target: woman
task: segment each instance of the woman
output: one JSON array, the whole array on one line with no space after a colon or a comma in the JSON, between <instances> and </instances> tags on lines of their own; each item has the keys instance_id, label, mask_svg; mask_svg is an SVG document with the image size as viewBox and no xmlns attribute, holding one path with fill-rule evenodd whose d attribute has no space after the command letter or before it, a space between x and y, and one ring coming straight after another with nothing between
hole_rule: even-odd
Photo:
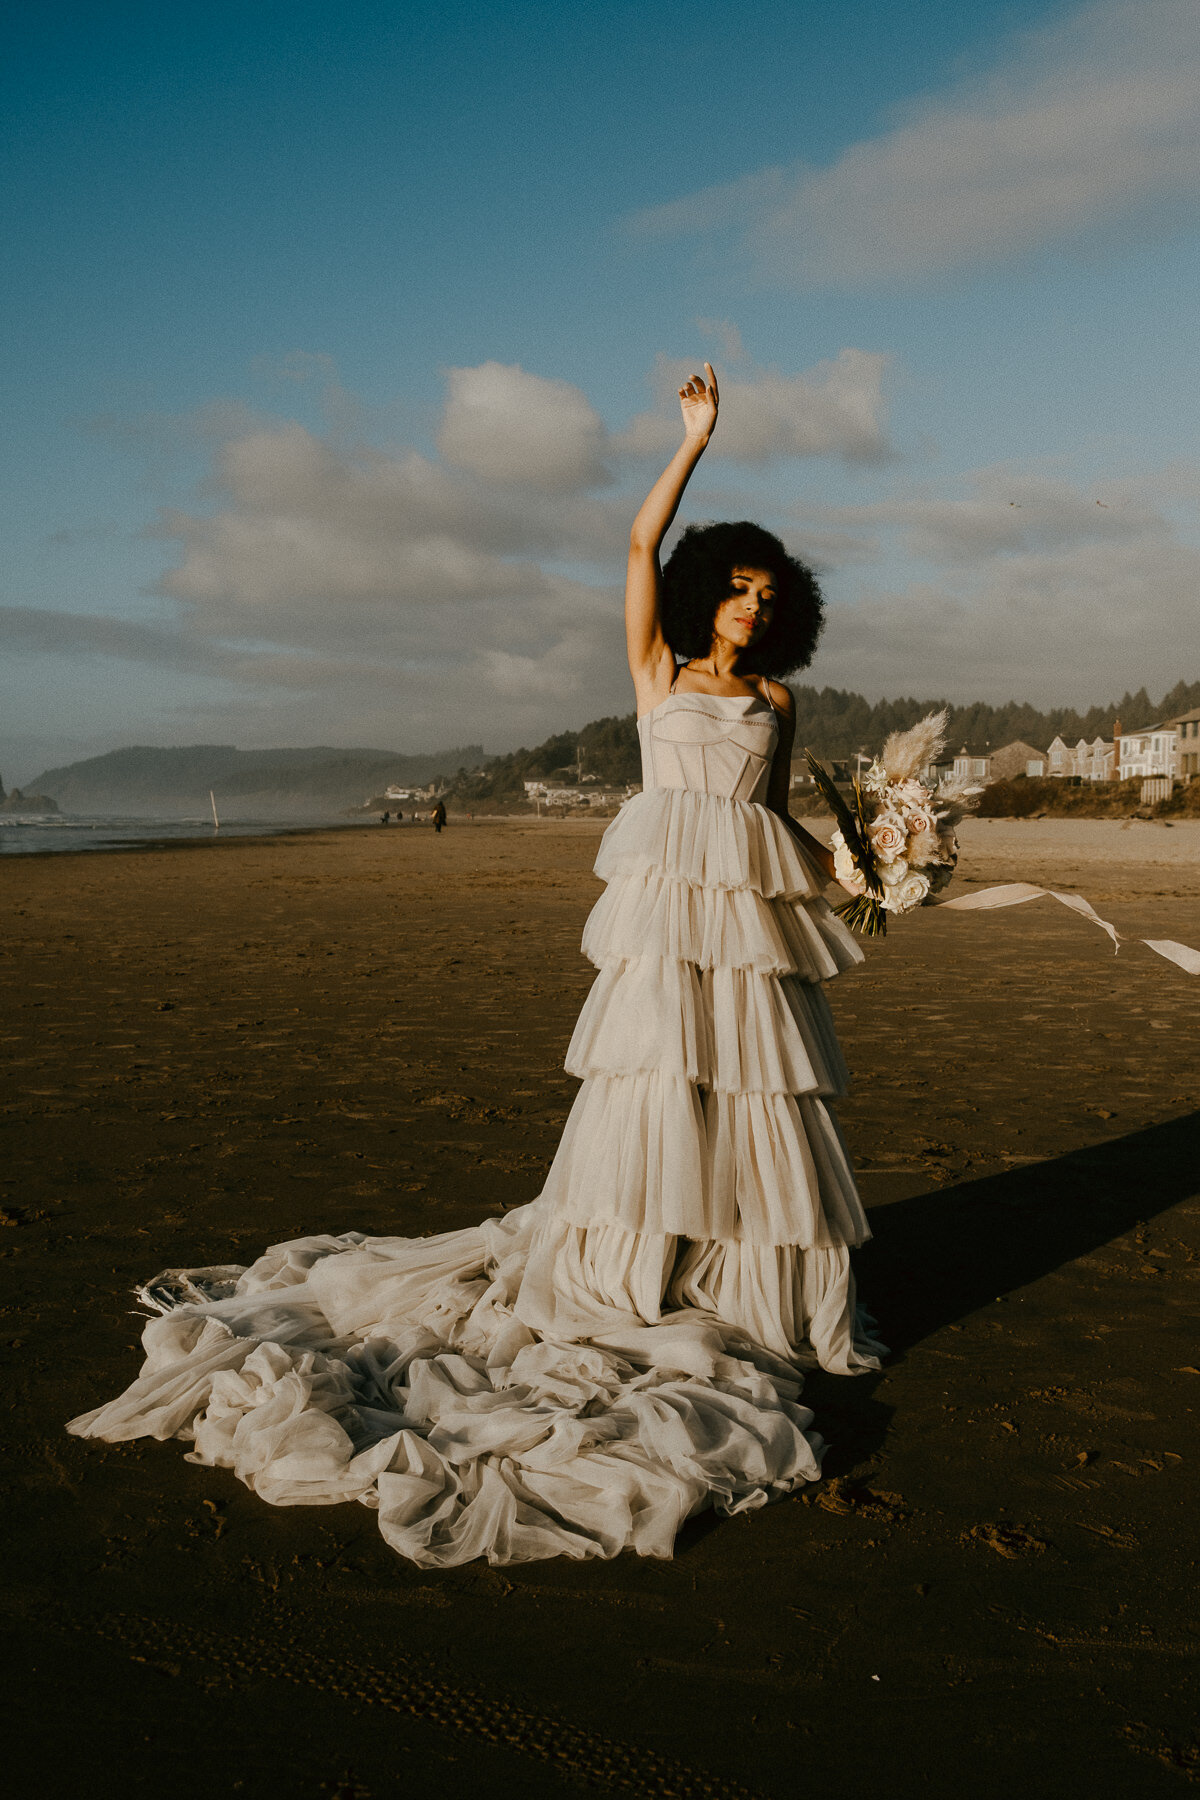
<instances>
[{"instance_id":1,"label":"woman","mask_svg":"<svg viewBox=\"0 0 1200 1800\"><path fill-rule=\"evenodd\" d=\"M845 1074L820 983L861 956L819 895L833 858L786 816L793 708L788 691L767 677L807 661L821 624L820 594L809 572L755 525L692 528L659 575L659 547L718 418L718 387L709 365L680 390L685 440L640 510L631 535L626 617L646 783L605 834L595 868L608 884L585 929L584 950L600 968L565 1061L582 1084L541 1197L504 1217L430 1239L314 1237L274 1247L250 1268L166 1273L144 1291L163 1316L146 1327L144 1372L123 1397L70 1425L78 1436L191 1438L193 1460L227 1467L277 1505L361 1500L377 1509L386 1541L421 1565L617 1555L623 1548L668 1557L681 1522L708 1506L742 1512L819 1475L820 1441L798 1399L802 1363L846 1373L877 1367L880 1350L857 1321L848 1252L867 1232L847 1157L826 1102Z\"/></svg>"}]
</instances>

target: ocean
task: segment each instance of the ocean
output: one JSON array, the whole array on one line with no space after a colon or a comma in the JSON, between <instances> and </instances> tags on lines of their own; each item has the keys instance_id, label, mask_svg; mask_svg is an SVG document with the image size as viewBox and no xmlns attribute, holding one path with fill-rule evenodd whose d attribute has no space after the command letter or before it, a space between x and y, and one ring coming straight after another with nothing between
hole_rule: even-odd
<instances>
[{"instance_id":1,"label":"ocean","mask_svg":"<svg viewBox=\"0 0 1200 1800\"><path fill-rule=\"evenodd\" d=\"M345 817L322 820L248 820L223 823L217 831L209 818L140 818L134 817L49 815L0 817L0 855L132 850L139 847L276 835L288 832L351 828Z\"/></svg>"}]
</instances>

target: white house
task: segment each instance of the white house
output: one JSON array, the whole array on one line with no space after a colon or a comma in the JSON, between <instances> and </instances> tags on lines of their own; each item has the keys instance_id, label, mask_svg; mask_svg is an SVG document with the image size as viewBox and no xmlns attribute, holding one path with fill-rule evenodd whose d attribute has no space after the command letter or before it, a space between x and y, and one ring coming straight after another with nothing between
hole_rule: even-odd
<instances>
[{"instance_id":1,"label":"white house","mask_svg":"<svg viewBox=\"0 0 1200 1800\"><path fill-rule=\"evenodd\" d=\"M619 805L641 787L630 783L619 791L598 785L585 787L578 785L570 786L534 781L525 781L523 785L527 799L553 806L581 805L596 806Z\"/></svg>"},{"instance_id":2,"label":"white house","mask_svg":"<svg viewBox=\"0 0 1200 1800\"><path fill-rule=\"evenodd\" d=\"M1178 733L1175 724L1158 724L1135 731L1122 732L1120 739L1119 779L1123 780L1161 776L1173 776L1177 773Z\"/></svg>"},{"instance_id":3,"label":"white house","mask_svg":"<svg viewBox=\"0 0 1200 1800\"><path fill-rule=\"evenodd\" d=\"M1113 780L1115 771L1115 743L1098 736L1089 744L1081 738L1077 743L1075 752L1077 771L1083 780L1100 781Z\"/></svg>"},{"instance_id":4,"label":"white house","mask_svg":"<svg viewBox=\"0 0 1200 1800\"><path fill-rule=\"evenodd\" d=\"M1114 766L1114 744L1098 736L1090 744L1082 738L1073 746L1069 746L1061 736L1056 736L1049 746L1047 754L1047 771L1050 776L1063 778L1074 777L1089 781L1112 780Z\"/></svg>"},{"instance_id":5,"label":"white house","mask_svg":"<svg viewBox=\"0 0 1200 1800\"><path fill-rule=\"evenodd\" d=\"M991 757L987 749L977 750L964 746L954 758L952 772L955 779L968 779L986 783L990 777Z\"/></svg>"},{"instance_id":6,"label":"white house","mask_svg":"<svg viewBox=\"0 0 1200 1800\"><path fill-rule=\"evenodd\" d=\"M1016 740L993 750L990 746L981 749L964 746L953 759L952 770L954 777L987 784L1022 776L1036 778L1047 774L1046 753L1022 740ZM943 773L939 767L935 773Z\"/></svg>"},{"instance_id":7,"label":"white house","mask_svg":"<svg viewBox=\"0 0 1200 1800\"><path fill-rule=\"evenodd\" d=\"M1177 773L1187 780L1200 774L1200 708L1196 708L1170 721L1177 731Z\"/></svg>"}]
</instances>

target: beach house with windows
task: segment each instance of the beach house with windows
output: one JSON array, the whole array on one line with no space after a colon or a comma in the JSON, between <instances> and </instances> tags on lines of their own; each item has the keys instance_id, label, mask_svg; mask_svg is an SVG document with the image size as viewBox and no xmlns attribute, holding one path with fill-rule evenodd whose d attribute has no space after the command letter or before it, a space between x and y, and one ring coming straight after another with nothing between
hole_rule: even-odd
<instances>
[{"instance_id":1,"label":"beach house with windows","mask_svg":"<svg viewBox=\"0 0 1200 1800\"><path fill-rule=\"evenodd\" d=\"M981 749L963 746L954 758L952 769L954 777L980 783L984 785L1021 776L1038 777L1047 774L1046 753L1020 739L993 750L989 745Z\"/></svg>"},{"instance_id":2,"label":"beach house with windows","mask_svg":"<svg viewBox=\"0 0 1200 1800\"><path fill-rule=\"evenodd\" d=\"M1200 774L1200 708L1195 708L1170 721L1177 733L1177 756L1176 773L1187 781Z\"/></svg>"},{"instance_id":3,"label":"beach house with windows","mask_svg":"<svg viewBox=\"0 0 1200 1800\"><path fill-rule=\"evenodd\" d=\"M964 745L954 757L952 768L952 774L956 780L968 779L974 781L986 783L990 776L991 756L990 747L973 747Z\"/></svg>"},{"instance_id":4,"label":"beach house with windows","mask_svg":"<svg viewBox=\"0 0 1200 1800\"><path fill-rule=\"evenodd\" d=\"M1122 731L1119 741L1119 779L1124 780L1162 776L1172 777L1178 772L1177 755L1179 734L1175 722L1152 725L1135 731Z\"/></svg>"},{"instance_id":5,"label":"beach house with windows","mask_svg":"<svg viewBox=\"0 0 1200 1800\"><path fill-rule=\"evenodd\" d=\"M1114 779L1115 745L1098 736L1090 742L1080 737L1074 746L1068 745L1061 736L1056 736L1046 752L1047 772L1052 778L1076 778L1088 782Z\"/></svg>"}]
</instances>

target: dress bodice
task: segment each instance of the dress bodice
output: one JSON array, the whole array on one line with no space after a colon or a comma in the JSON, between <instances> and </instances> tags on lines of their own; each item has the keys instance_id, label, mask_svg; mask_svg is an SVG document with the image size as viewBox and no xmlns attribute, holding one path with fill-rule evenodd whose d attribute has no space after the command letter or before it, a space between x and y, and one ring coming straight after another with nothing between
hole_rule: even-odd
<instances>
[{"instance_id":1,"label":"dress bodice","mask_svg":"<svg viewBox=\"0 0 1200 1800\"><path fill-rule=\"evenodd\" d=\"M765 803L770 772L778 740L777 716L767 702L755 696L734 696L691 692L673 693L638 721L644 788L688 789L747 802Z\"/></svg>"}]
</instances>

